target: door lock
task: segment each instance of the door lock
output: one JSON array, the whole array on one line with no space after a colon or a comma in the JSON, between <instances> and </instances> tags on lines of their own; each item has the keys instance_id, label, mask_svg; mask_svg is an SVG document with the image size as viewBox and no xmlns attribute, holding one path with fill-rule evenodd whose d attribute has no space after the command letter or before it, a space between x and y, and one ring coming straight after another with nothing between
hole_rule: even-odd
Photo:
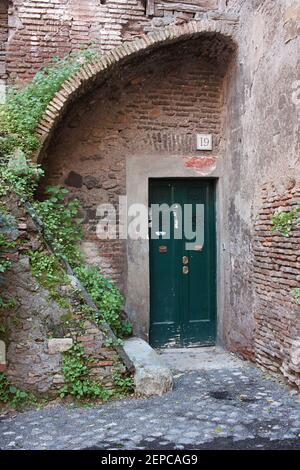
<instances>
[{"instance_id":1,"label":"door lock","mask_svg":"<svg viewBox=\"0 0 300 470\"><path fill-rule=\"evenodd\" d=\"M189 273L189 269L188 266L183 266L182 270L183 274L188 274Z\"/></svg>"},{"instance_id":2,"label":"door lock","mask_svg":"<svg viewBox=\"0 0 300 470\"><path fill-rule=\"evenodd\" d=\"M185 266L186 265L189 263L189 259L188 256L183 256L182 258L182 262Z\"/></svg>"}]
</instances>

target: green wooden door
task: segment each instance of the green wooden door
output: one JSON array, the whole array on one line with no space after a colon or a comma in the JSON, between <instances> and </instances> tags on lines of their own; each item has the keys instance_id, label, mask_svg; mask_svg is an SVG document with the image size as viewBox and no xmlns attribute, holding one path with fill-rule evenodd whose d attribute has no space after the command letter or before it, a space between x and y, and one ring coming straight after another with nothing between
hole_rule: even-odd
<instances>
[{"instance_id":1,"label":"green wooden door","mask_svg":"<svg viewBox=\"0 0 300 470\"><path fill-rule=\"evenodd\" d=\"M150 342L154 347L181 347L211 345L215 343L216 327L216 266L215 193L213 180L153 179L150 183L149 200L151 209L150 214L151 221L149 230L150 256ZM195 232L197 222L199 227L202 223L200 241L199 235L192 240L187 228ZM170 217L170 227L166 227L166 220ZM158 204L161 210L157 212Z\"/></svg>"}]
</instances>

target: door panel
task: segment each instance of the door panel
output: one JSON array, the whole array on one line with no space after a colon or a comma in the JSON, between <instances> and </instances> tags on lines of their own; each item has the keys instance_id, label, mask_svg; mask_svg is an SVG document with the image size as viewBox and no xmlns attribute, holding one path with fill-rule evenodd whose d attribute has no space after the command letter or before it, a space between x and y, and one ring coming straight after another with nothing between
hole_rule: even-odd
<instances>
[{"instance_id":1,"label":"door panel","mask_svg":"<svg viewBox=\"0 0 300 470\"><path fill-rule=\"evenodd\" d=\"M174 227L175 215L171 212L171 223L170 240L163 234L162 217L160 217L159 229L155 231L157 239L151 239L151 228L150 232L150 292L151 296L150 315L150 341L153 346L160 347L181 347L214 344L215 339L216 293L215 229L214 190L214 182L210 180L185 180L177 179L171 180L158 179L150 181L150 189L149 200L150 204L161 204L165 203L176 208L176 204L182 208L182 220L186 219L189 209L185 205L190 204L192 208L192 228L195 229L196 220L201 220L204 225L204 232L201 236L201 243L188 239L185 229L181 239L177 239ZM186 242L193 243L193 249L187 249ZM197 205L202 209L197 214L196 209Z\"/></svg>"},{"instance_id":2,"label":"door panel","mask_svg":"<svg viewBox=\"0 0 300 470\"><path fill-rule=\"evenodd\" d=\"M151 302L154 307L152 311L151 318L152 326L151 330L157 344L177 344L179 341L180 330L179 326L178 301L178 278L175 273L177 268L176 264L181 251L180 241L174 240L172 226L174 221L172 216L170 226L172 232L169 240L162 235L155 239L151 239L151 253L153 253L153 258L151 255L151 275ZM171 206L174 201L174 188L168 183L156 181L155 188L150 187L151 193L151 203L160 205L165 203ZM162 216L159 222L158 232L162 230Z\"/></svg>"}]
</instances>

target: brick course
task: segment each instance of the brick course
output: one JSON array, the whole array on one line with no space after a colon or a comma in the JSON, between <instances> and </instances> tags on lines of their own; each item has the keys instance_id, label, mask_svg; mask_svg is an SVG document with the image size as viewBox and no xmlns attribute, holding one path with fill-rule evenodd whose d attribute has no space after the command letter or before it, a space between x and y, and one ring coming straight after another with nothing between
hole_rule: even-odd
<instances>
[{"instance_id":1,"label":"brick course","mask_svg":"<svg viewBox=\"0 0 300 470\"><path fill-rule=\"evenodd\" d=\"M10 5L9 11L10 21L10 35L7 58L7 70L11 81L21 82L28 79L46 62L54 56L63 56L68 52L78 50L83 46L91 46L103 53L121 44L124 40L129 41L150 31L154 31L172 24L177 24L215 12L218 8L218 0L205 0L197 1L191 0L178 2L168 1L154 1L154 15L146 15L146 2L142 0L108 0L104 3L97 0L64 0L60 1L54 0L49 1L41 0L14 0Z\"/></svg>"},{"instance_id":2,"label":"brick course","mask_svg":"<svg viewBox=\"0 0 300 470\"><path fill-rule=\"evenodd\" d=\"M255 307L255 318L256 322L255 337L255 361L272 373L282 373L290 383L300 386L300 306L290 293L292 289L299 286L300 272L300 231L294 228L288 237L272 232L272 216L278 209L289 211L300 203L300 189L293 182L288 182L290 188L279 194L273 186L267 185L263 188L263 195L262 206L259 212L255 226L255 240L253 248L254 258L254 267L253 278L256 296Z\"/></svg>"},{"instance_id":3,"label":"brick course","mask_svg":"<svg viewBox=\"0 0 300 470\"><path fill-rule=\"evenodd\" d=\"M8 35L8 1L5 0L0 3L0 82L6 80L7 76L6 71L6 50Z\"/></svg>"}]
</instances>

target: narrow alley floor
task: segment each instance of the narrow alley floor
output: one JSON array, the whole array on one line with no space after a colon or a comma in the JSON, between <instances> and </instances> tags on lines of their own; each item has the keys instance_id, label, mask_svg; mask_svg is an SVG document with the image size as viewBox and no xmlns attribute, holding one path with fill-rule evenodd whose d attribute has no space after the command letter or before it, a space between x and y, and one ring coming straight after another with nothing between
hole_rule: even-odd
<instances>
[{"instance_id":1,"label":"narrow alley floor","mask_svg":"<svg viewBox=\"0 0 300 470\"><path fill-rule=\"evenodd\" d=\"M174 390L162 396L149 399L128 399L90 408L67 406L57 406L18 414L14 417L2 419L0 423L0 449L96 449L111 450L144 449L148 450L199 449L300 449L300 395L270 377L251 364L240 361L225 353L205 350L203 354L210 354L211 360L207 358L198 364L202 353L190 349L186 354L195 356L195 370L186 370L183 354L176 356L174 352L163 353L167 362L174 370Z\"/></svg>"}]
</instances>

